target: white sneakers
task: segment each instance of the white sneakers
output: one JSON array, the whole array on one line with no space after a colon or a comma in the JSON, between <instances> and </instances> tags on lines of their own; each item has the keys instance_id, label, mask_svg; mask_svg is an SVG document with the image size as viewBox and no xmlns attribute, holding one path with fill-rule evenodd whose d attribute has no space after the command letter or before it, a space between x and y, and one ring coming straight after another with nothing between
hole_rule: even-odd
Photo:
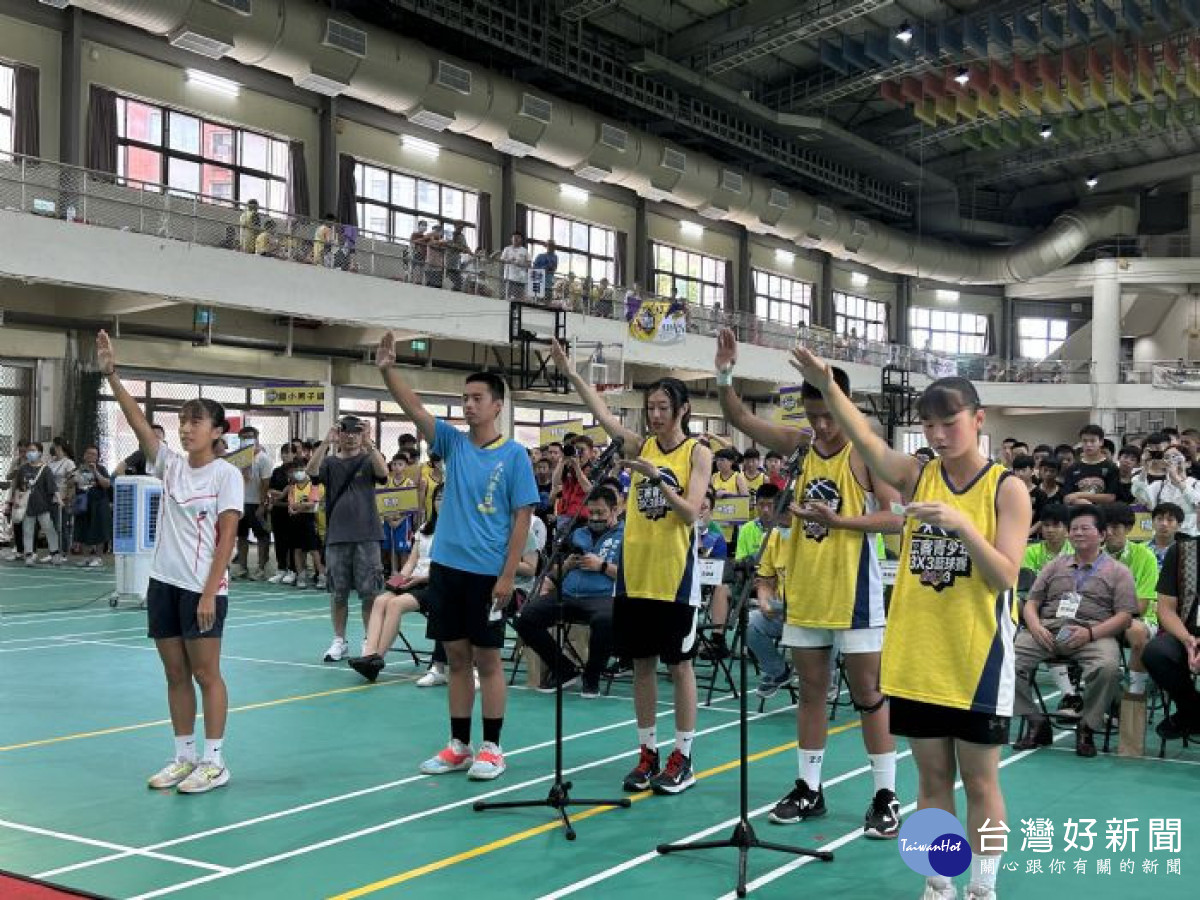
<instances>
[{"instance_id":1,"label":"white sneakers","mask_svg":"<svg viewBox=\"0 0 1200 900\"><path fill-rule=\"evenodd\" d=\"M296 572L289 571L284 573L279 583L286 585L295 585L297 582L298 576Z\"/></svg>"},{"instance_id":2,"label":"white sneakers","mask_svg":"<svg viewBox=\"0 0 1200 900\"><path fill-rule=\"evenodd\" d=\"M324 662L336 662L340 661L346 657L348 653L348 645L346 640L341 637L335 637L324 656Z\"/></svg>"},{"instance_id":3,"label":"white sneakers","mask_svg":"<svg viewBox=\"0 0 1200 900\"><path fill-rule=\"evenodd\" d=\"M442 671L431 668L419 679L415 683L417 687L423 688L444 685L448 683L448 676Z\"/></svg>"},{"instance_id":4,"label":"white sneakers","mask_svg":"<svg viewBox=\"0 0 1200 900\"><path fill-rule=\"evenodd\" d=\"M225 785L229 782L230 776L228 768L214 763L201 761L185 779L178 784L177 788L178 792L188 794L197 794L207 792Z\"/></svg>"},{"instance_id":5,"label":"white sneakers","mask_svg":"<svg viewBox=\"0 0 1200 900\"><path fill-rule=\"evenodd\" d=\"M278 571L273 575L267 579L267 583L272 584L279 584L284 582L284 580L290 573L286 571Z\"/></svg>"},{"instance_id":6,"label":"white sneakers","mask_svg":"<svg viewBox=\"0 0 1200 900\"><path fill-rule=\"evenodd\" d=\"M188 777L193 772L197 765L195 761L176 758L172 760L148 779L148 787L155 789L167 789L176 787Z\"/></svg>"},{"instance_id":7,"label":"white sneakers","mask_svg":"<svg viewBox=\"0 0 1200 900\"><path fill-rule=\"evenodd\" d=\"M938 887L933 884L931 880L927 878L924 891L921 896L921 900L958 900L958 894L956 886L951 882L944 887Z\"/></svg>"}]
</instances>

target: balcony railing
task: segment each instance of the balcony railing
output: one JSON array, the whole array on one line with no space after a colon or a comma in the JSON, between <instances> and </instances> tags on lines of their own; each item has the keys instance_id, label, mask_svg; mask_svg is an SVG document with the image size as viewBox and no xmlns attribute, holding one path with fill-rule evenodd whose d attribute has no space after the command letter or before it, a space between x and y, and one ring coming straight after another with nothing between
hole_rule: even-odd
<instances>
[{"instance_id":1,"label":"balcony railing","mask_svg":"<svg viewBox=\"0 0 1200 900\"><path fill-rule=\"evenodd\" d=\"M1093 364L1091 360L1048 359L1039 361L1022 359L1008 360L995 357L973 357L959 360L959 374L976 381L989 382L1054 384L1071 383L1089 383L1092 378Z\"/></svg>"}]
</instances>

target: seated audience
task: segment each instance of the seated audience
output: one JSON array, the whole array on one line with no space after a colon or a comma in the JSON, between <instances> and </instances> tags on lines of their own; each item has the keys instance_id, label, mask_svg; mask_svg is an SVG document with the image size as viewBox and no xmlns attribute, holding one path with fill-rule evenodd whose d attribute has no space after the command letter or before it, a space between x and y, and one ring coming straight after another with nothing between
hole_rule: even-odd
<instances>
[{"instance_id":1,"label":"seated audience","mask_svg":"<svg viewBox=\"0 0 1200 900\"><path fill-rule=\"evenodd\" d=\"M1196 585L1200 576L1199 543L1195 538L1185 537L1177 541L1166 554L1159 580L1157 601L1159 625L1159 632L1147 645L1143 654L1143 664L1158 687L1169 696L1176 711L1157 725L1156 730L1161 737L1172 740L1200 733L1200 696L1195 685L1195 675L1200 672L1200 629Z\"/></svg>"}]
</instances>

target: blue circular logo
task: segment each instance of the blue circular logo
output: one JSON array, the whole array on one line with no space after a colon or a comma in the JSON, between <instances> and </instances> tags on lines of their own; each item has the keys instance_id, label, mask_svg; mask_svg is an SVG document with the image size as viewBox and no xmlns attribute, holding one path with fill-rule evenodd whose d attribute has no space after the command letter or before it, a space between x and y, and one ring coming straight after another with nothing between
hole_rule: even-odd
<instances>
[{"instance_id":1,"label":"blue circular logo","mask_svg":"<svg viewBox=\"0 0 1200 900\"><path fill-rule=\"evenodd\" d=\"M928 877L938 875L949 878L962 874L971 866L972 851L963 827L955 816L943 810L930 808L917 811L905 818L898 837L898 848L903 862L913 871Z\"/></svg>"}]
</instances>

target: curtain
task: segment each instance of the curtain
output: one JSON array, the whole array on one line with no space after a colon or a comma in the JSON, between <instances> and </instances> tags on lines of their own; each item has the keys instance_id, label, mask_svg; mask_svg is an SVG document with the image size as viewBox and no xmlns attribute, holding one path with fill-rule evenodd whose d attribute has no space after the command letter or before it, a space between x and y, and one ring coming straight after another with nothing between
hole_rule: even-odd
<instances>
[{"instance_id":1,"label":"curtain","mask_svg":"<svg viewBox=\"0 0 1200 900\"><path fill-rule=\"evenodd\" d=\"M13 152L19 156L40 157L39 78L39 70L19 65L15 70L15 84L13 118Z\"/></svg>"},{"instance_id":2,"label":"curtain","mask_svg":"<svg viewBox=\"0 0 1200 900\"><path fill-rule=\"evenodd\" d=\"M736 292L737 286L735 282L734 265L732 260L725 260L725 309L730 312L736 308Z\"/></svg>"},{"instance_id":3,"label":"curtain","mask_svg":"<svg viewBox=\"0 0 1200 900\"><path fill-rule=\"evenodd\" d=\"M356 197L357 193L355 175L356 159L348 154L341 154L339 161L338 190L337 209L335 213L338 222L349 225L358 226Z\"/></svg>"},{"instance_id":4,"label":"curtain","mask_svg":"<svg viewBox=\"0 0 1200 900\"><path fill-rule=\"evenodd\" d=\"M643 279L642 283L646 294L655 294L657 288L654 275L655 266L654 251L654 241L648 238L645 245L645 252L643 270Z\"/></svg>"},{"instance_id":5,"label":"curtain","mask_svg":"<svg viewBox=\"0 0 1200 900\"><path fill-rule=\"evenodd\" d=\"M490 192L479 192L477 214L478 218L477 231L477 244L476 251L490 254L494 248L493 239L492 206Z\"/></svg>"},{"instance_id":6,"label":"curtain","mask_svg":"<svg viewBox=\"0 0 1200 900\"><path fill-rule=\"evenodd\" d=\"M996 355L996 332L994 320L994 315L989 313L986 318L984 349L985 355Z\"/></svg>"},{"instance_id":7,"label":"curtain","mask_svg":"<svg viewBox=\"0 0 1200 900\"><path fill-rule=\"evenodd\" d=\"M302 141L294 140L289 143L289 186L291 213L296 216L311 217L311 207L306 162L304 152L304 145Z\"/></svg>"},{"instance_id":8,"label":"curtain","mask_svg":"<svg viewBox=\"0 0 1200 900\"><path fill-rule=\"evenodd\" d=\"M528 245L529 236L528 231L528 206L519 202L515 204L514 232L518 232L526 238L526 245ZM506 235L505 240L506 244L510 243L511 235Z\"/></svg>"},{"instance_id":9,"label":"curtain","mask_svg":"<svg viewBox=\"0 0 1200 900\"><path fill-rule=\"evenodd\" d=\"M87 121L86 152L85 164L87 168L99 172L117 174L117 161L118 157L116 95L112 90L95 85L91 85Z\"/></svg>"},{"instance_id":10,"label":"curtain","mask_svg":"<svg viewBox=\"0 0 1200 900\"><path fill-rule=\"evenodd\" d=\"M625 232L617 231L615 236L614 257L614 285L624 285L627 271L627 255L629 235Z\"/></svg>"}]
</instances>

